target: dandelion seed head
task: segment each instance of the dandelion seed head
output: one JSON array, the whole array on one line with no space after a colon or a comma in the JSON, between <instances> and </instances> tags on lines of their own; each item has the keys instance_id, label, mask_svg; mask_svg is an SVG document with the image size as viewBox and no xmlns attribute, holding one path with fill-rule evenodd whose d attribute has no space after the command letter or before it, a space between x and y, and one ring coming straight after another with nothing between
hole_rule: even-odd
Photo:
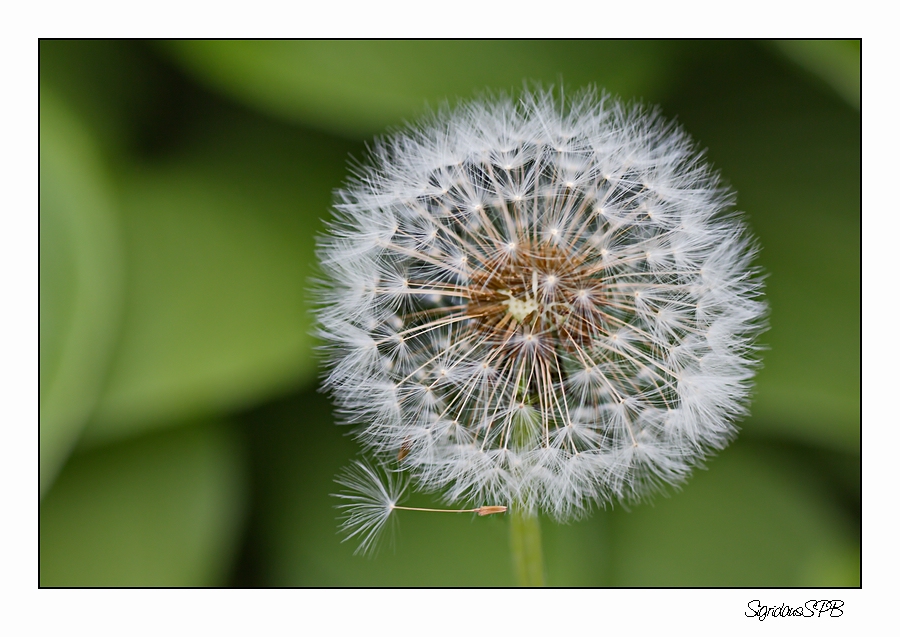
<instances>
[{"instance_id":1,"label":"dandelion seed head","mask_svg":"<svg viewBox=\"0 0 900 637\"><path fill-rule=\"evenodd\" d=\"M336 219L318 247L325 275L317 314L329 369L326 383L346 421L359 425L358 438L375 457L398 458L419 488L442 493L449 501L516 502L564 520L613 501L636 501L665 485L679 483L709 454L725 447L736 433L735 420L744 415L757 361L755 343L766 311L759 274L750 266L756 247L739 216L729 210L734 198L694 148L687 135L652 111L588 91L567 101L540 90L515 100L501 96L440 112L422 124L377 142L368 165L337 194ZM369 488L369 526L383 525L392 494ZM362 529L359 507L347 529ZM367 474L357 466L357 487Z\"/></svg>"}]
</instances>

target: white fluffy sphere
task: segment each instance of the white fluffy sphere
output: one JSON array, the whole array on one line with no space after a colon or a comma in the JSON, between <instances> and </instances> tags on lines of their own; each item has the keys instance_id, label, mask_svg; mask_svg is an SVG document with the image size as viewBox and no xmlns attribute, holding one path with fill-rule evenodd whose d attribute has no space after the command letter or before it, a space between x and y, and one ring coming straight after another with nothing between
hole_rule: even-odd
<instances>
[{"instance_id":1,"label":"white fluffy sphere","mask_svg":"<svg viewBox=\"0 0 900 637\"><path fill-rule=\"evenodd\" d=\"M649 111L588 91L565 101L548 92L527 93L518 99L493 98L442 111L425 122L375 144L370 161L338 195L335 220L319 245L324 274L318 316L329 369L326 383L347 422L360 425L359 438L374 455L399 462L420 488L442 492L448 501L509 502L565 520L598 503L635 500L664 484L677 484L712 451L722 449L735 435L734 420L744 414L756 362L754 341L765 313L760 278L750 266L755 248L737 214L727 212L733 199L681 130Z\"/></svg>"}]
</instances>

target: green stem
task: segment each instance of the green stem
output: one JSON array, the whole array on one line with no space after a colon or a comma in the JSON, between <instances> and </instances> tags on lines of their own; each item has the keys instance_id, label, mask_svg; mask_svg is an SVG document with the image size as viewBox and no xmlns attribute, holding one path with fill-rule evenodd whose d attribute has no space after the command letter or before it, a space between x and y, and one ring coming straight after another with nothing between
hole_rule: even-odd
<instances>
[{"instance_id":1,"label":"green stem","mask_svg":"<svg viewBox=\"0 0 900 637\"><path fill-rule=\"evenodd\" d=\"M540 521L536 514L529 514L519 506L513 506L511 510L510 531L510 544L519 585L525 587L540 587L545 585L543 558L541 543Z\"/></svg>"}]
</instances>

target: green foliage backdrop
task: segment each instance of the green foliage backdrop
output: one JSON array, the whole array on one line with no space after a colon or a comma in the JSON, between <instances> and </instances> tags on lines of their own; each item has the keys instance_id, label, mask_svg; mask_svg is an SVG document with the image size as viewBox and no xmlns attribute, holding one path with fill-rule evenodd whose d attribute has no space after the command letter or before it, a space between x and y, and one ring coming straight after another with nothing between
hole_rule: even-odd
<instances>
[{"instance_id":1,"label":"green foliage backdrop","mask_svg":"<svg viewBox=\"0 0 900 637\"><path fill-rule=\"evenodd\" d=\"M519 91L526 83L563 84L568 92L592 83L622 97L657 104L687 129L738 193L738 203L760 240L771 314L752 412L737 442L694 475L684 488L630 510L608 509L571 525L543 525L549 584L567 586L857 586L860 578L860 133L859 42L703 42L477 41L427 42L45 41L40 42L40 582L42 586L252 586L513 585L505 519L402 515L393 547L372 560L354 556L336 533L332 477L358 452L348 430L334 425L328 400L319 393L307 289L315 271L314 238L328 218L332 194L348 173L348 157L363 158L366 141L438 106L493 91Z\"/></svg>"}]
</instances>

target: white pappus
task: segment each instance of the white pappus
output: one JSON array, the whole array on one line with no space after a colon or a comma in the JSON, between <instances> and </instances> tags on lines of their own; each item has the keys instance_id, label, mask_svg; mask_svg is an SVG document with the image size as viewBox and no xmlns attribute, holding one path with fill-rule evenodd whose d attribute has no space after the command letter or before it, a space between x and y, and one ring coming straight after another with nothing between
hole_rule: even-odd
<instances>
[{"instance_id":1,"label":"white pappus","mask_svg":"<svg viewBox=\"0 0 900 637\"><path fill-rule=\"evenodd\" d=\"M566 100L540 89L517 98L493 97L445 110L374 145L369 161L337 195L335 220L318 244L324 276L318 291L318 323L329 371L325 383L346 422L359 425L358 439L378 462L399 464L419 489L441 493L448 502L509 503L565 520L612 501L632 502L666 484L678 484L712 452L724 448L737 432L733 421L744 415L757 362L755 339L765 324L761 277L751 264L756 248L738 214L729 211L734 199L682 130L652 111L588 90Z\"/></svg>"}]
</instances>

